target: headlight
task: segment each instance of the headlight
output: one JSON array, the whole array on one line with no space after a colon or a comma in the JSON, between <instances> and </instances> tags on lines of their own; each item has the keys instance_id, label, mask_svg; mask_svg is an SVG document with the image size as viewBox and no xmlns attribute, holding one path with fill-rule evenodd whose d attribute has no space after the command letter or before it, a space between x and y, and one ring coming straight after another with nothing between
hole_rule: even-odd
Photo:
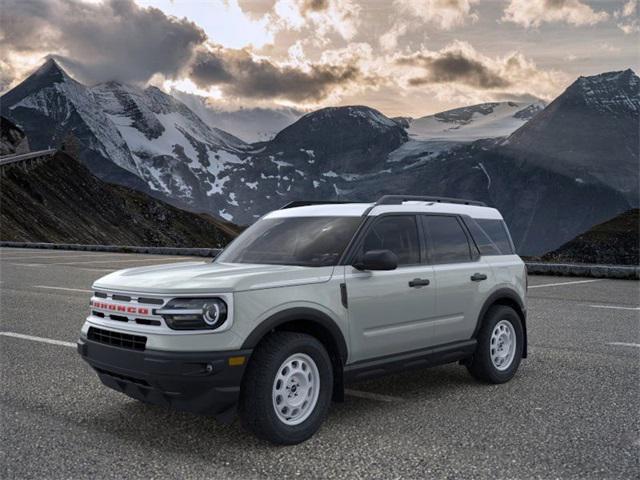
<instances>
[{"instance_id":1,"label":"headlight","mask_svg":"<svg viewBox=\"0 0 640 480\"><path fill-rule=\"evenodd\" d=\"M224 324L227 318L227 305L221 298L176 298L171 300L161 309L156 310L156 313L163 317L169 328L177 330L185 330L206 329L213 330L218 328Z\"/></svg>"}]
</instances>

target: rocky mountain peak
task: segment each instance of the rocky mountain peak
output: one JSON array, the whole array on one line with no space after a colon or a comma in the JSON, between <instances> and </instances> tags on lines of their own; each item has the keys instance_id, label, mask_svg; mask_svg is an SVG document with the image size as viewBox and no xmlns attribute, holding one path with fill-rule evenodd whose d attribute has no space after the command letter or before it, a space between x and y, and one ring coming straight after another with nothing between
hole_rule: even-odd
<instances>
[{"instance_id":1,"label":"rocky mountain peak","mask_svg":"<svg viewBox=\"0 0 640 480\"><path fill-rule=\"evenodd\" d=\"M596 75L579 77L573 84L569 86L563 95L573 99L599 111L625 111L638 113L640 109L640 79L631 68L623 71L608 72Z\"/></svg>"},{"instance_id":2,"label":"rocky mountain peak","mask_svg":"<svg viewBox=\"0 0 640 480\"><path fill-rule=\"evenodd\" d=\"M45 79L53 83L57 83L69 80L73 80L71 78L58 62L53 57L49 57L29 78L39 79L41 81Z\"/></svg>"},{"instance_id":3,"label":"rocky mountain peak","mask_svg":"<svg viewBox=\"0 0 640 480\"><path fill-rule=\"evenodd\" d=\"M362 141L376 142L387 141L396 146L406 140L407 134L400 125L377 110L364 106L345 106L341 107L328 107L306 114L294 123L277 134L271 143L277 148L281 145L290 145L294 147L315 148L326 149L327 147L334 148L350 149L352 145L363 145Z\"/></svg>"}]
</instances>

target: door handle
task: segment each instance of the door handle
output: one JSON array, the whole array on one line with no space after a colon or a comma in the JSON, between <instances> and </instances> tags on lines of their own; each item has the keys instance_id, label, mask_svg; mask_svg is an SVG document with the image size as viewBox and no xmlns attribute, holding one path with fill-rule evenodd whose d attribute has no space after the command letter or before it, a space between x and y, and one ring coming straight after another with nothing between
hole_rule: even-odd
<instances>
[{"instance_id":1,"label":"door handle","mask_svg":"<svg viewBox=\"0 0 640 480\"><path fill-rule=\"evenodd\" d=\"M487 279L487 275L479 273L474 273L470 278L471 280L475 282L482 281Z\"/></svg>"},{"instance_id":2,"label":"door handle","mask_svg":"<svg viewBox=\"0 0 640 480\"><path fill-rule=\"evenodd\" d=\"M410 288L411 287L416 287L427 286L430 284L430 280L426 279L423 279L417 278L408 282Z\"/></svg>"}]
</instances>

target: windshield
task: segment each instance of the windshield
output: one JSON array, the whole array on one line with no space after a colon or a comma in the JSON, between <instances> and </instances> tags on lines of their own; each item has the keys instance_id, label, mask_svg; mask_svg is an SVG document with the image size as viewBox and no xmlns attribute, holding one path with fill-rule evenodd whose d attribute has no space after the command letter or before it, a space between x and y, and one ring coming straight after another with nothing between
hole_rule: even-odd
<instances>
[{"instance_id":1,"label":"windshield","mask_svg":"<svg viewBox=\"0 0 640 480\"><path fill-rule=\"evenodd\" d=\"M361 217L290 217L286 218L261 219L244 232L218 256L215 262L294 265L315 267L336 265L348 243L353 236L361 220Z\"/></svg>"}]
</instances>

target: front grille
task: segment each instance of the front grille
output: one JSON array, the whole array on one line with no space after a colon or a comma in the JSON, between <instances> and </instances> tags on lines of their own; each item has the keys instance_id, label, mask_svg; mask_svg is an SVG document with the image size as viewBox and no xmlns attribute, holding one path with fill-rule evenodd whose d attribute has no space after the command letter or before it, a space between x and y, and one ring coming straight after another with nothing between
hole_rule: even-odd
<instances>
[{"instance_id":1,"label":"front grille","mask_svg":"<svg viewBox=\"0 0 640 480\"><path fill-rule=\"evenodd\" d=\"M164 300L163 299L155 298L151 298L139 297L138 299L138 303L145 304L163 305L164 304Z\"/></svg>"},{"instance_id":2,"label":"front grille","mask_svg":"<svg viewBox=\"0 0 640 480\"><path fill-rule=\"evenodd\" d=\"M87 336L89 340L113 346L141 351L145 350L147 337L142 336L132 335L91 327L90 327Z\"/></svg>"}]
</instances>

